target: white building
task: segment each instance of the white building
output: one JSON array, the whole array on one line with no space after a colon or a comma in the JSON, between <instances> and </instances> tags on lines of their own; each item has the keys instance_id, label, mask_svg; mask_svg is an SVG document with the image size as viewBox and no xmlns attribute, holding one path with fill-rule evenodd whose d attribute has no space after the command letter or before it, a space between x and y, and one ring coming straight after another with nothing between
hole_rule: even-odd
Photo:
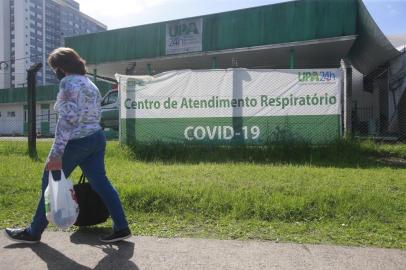
<instances>
[{"instance_id":1,"label":"white building","mask_svg":"<svg viewBox=\"0 0 406 270\"><path fill-rule=\"evenodd\" d=\"M13 103L11 104L5 104L0 106L0 136L20 136L28 133L28 119L27 106L21 103ZM49 136L55 132L57 117L56 113L54 111L54 102L42 102L36 106L37 117L36 121L37 125L36 128L38 136Z\"/></svg>"},{"instance_id":2,"label":"white building","mask_svg":"<svg viewBox=\"0 0 406 270\"><path fill-rule=\"evenodd\" d=\"M72 0L0 0L0 89L7 88L23 87L26 83L26 70L34 63L42 63L44 68L37 74L37 84L42 85L53 84L57 83L55 76L46 63L47 56L49 52L58 47L63 46L64 42L64 37L96 32L104 31L107 27L103 24L80 12L78 3Z\"/></svg>"},{"instance_id":3,"label":"white building","mask_svg":"<svg viewBox=\"0 0 406 270\"><path fill-rule=\"evenodd\" d=\"M28 131L28 123L27 90L26 88L16 88L14 89L0 89L0 136L19 136L26 135ZM37 86L36 122L37 134L40 136L53 136L57 120L57 115L54 110L54 106L57 94L59 90L58 85ZM103 95L110 90L111 90L113 86L111 82L101 79L97 79L96 84Z\"/></svg>"}]
</instances>

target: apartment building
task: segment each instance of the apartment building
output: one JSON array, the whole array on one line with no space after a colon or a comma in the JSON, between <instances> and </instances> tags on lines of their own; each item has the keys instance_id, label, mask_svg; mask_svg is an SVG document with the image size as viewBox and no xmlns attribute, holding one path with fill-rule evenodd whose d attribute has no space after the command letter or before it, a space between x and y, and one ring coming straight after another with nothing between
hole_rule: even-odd
<instances>
[{"instance_id":1,"label":"apartment building","mask_svg":"<svg viewBox=\"0 0 406 270\"><path fill-rule=\"evenodd\" d=\"M73 0L2 0L0 3L0 89L5 88L11 88L24 87L26 83L26 70L34 63L42 63L44 67L37 75L37 85L46 85L58 83L52 71L46 64L47 55L54 49L64 45L64 38L79 35L104 31L108 28L103 24L81 12L79 4Z\"/></svg>"}]
</instances>

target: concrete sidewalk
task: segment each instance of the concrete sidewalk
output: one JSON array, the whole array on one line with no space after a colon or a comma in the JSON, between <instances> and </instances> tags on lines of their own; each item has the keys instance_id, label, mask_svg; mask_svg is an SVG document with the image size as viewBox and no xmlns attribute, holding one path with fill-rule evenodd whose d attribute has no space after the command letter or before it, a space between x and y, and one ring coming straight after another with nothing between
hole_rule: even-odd
<instances>
[{"instance_id":1,"label":"concrete sidewalk","mask_svg":"<svg viewBox=\"0 0 406 270\"><path fill-rule=\"evenodd\" d=\"M339 247L335 246L291 244L251 241L230 241L195 239L162 239L151 237L134 237L127 241L112 245L104 245L99 242L97 234L78 232L71 234L60 232L46 232L43 236L42 243L34 245L14 244L7 239L2 232L0 238L0 269L10 270L15 269L41 269L64 270L113 269L124 270L171 269L182 270L203 269L207 270L216 269L244 270L253 269L347 269L386 269L406 269L406 251L385 249Z\"/></svg>"}]
</instances>

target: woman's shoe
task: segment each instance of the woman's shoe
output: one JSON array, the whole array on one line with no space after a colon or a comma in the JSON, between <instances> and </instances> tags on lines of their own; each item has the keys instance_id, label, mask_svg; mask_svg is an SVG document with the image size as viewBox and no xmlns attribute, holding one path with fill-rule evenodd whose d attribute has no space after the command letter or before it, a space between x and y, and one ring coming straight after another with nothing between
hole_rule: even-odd
<instances>
[{"instance_id":1,"label":"woman's shoe","mask_svg":"<svg viewBox=\"0 0 406 270\"><path fill-rule=\"evenodd\" d=\"M122 230L114 232L111 234L107 236L99 238L101 239L99 240L105 243L110 243L120 241L131 237L131 232L129 228L127 228Z\"/></svg>"},{"instance_id":2,"label":"woman's shoe","mask_svg":"<svg viewBox=\"0 0 406 270\"><path fill-rule=\"evenodd\" d=\"M19 243L35 244L36 243L40 242L40 238L34 237L28 233L26 229L18 228L19 229L6 228L4 232L5 236L12 241Z\"/></svg>"}]
</instances>

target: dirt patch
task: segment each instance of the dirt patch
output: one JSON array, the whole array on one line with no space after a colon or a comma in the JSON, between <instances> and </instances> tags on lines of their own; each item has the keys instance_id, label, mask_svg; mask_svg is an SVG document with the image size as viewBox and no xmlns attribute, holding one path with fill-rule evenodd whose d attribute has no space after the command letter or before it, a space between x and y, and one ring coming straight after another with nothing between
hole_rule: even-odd
<instances>
[{"instance_id":1,"label":"dirt patch","mask_svg":"<svg viewBox=\"0 0 406 270\"><path fill-rule=\"evenodd\" d=\"M395 157L382 157L378 159L379 162L384 164L387 165L391 166L404 167L406 168L406 160L405 158Z\"/></svg>"}]
</instances>

